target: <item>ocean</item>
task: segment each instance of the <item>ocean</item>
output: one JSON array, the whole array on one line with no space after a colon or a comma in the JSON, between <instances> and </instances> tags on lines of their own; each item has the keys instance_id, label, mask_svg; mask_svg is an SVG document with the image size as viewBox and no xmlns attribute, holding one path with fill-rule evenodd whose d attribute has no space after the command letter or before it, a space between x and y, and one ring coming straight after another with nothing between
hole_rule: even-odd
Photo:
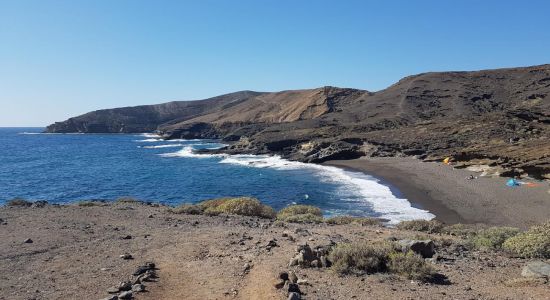
<instances>
[{"instance_id":1,"label":"ocean","mask_svg":"<svg viewBox=\"0 0 550 300\"><path fill-rule=\"evenodd\" d=\"M124 196L130 196L141 200L176 205L183 203L193 203L212 198L230 196L252 196L277 209L293 204L305 204L319 206L326 216L340 215L369 216L387 219L392 223L413 219L430 219L434 217L431 213L413 206L395 190L372 176L328 166L287 161L276 156L234 155L210 155L193 153L194 149L215 148L224 146L217 140L177 140L165 141L152 134L42 134L43 128L0 128L0 204L17 197L32 200L46 200L51 203L63 204L83 200L99 199L112 200Z\"/></svg>"}]
</instances>

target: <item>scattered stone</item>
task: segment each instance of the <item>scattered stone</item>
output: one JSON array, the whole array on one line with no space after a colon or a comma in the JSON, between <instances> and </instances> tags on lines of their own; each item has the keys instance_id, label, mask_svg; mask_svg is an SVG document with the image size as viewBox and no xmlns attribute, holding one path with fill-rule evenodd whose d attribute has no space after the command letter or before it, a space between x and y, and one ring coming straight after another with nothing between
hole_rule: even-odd
<instances>
[{"instance_id":1,"label":"scattered stone","mask_svg":"<svg viewBox=\"0 0 550 300\"><path fill-rule=\"evenodd\" d=\"M134 273L133 274L134 276L138 276L142 274L147 273L151 276L149 277L154 277L154 275L156 275L154 271L155 265L154 263L148 262L143 265L138 267Z\"/></svg>"},{"instance_id":2,"label":"scattered stone","mask_svg":"<svg viewBox=\"0 0 550 300\"><path fill-rule=\"evenodd\" d=\"M118 299L131 299L133 295L132 291L126 291L124 292L123 292L118 295Z\"/></svg>"},{"instance_id":3,"label":"scattered stone","mask_svg":"<svg viewBox=\"0 0 550 300\"><path fill-rule=\"evenodd\" d=\"M33 243L33 240L29 238L28 238L24 240L23 243Z\"/></svg>"},{"instance_id":4,"label":"scattered stone","mask_svg":"<svg viewBox=\"0 0 550 300\"><path fill-rule=\"evenodd\" d=\"M278 247L277 240L275 239L271 239L273 240L270 240L266 246L265 245L266 250L270 251L273 247Z\"/></svg>"},{"instance_id":5,"label":"scattered stone","mask_svg":"<svg viewBox=\"0 0 550 300\"><path fill-rule=\"evenodd\" d=\"M115 295L110 295L112 296L108 296L104 298L100 299L101 300L116 300L119 298Z\"/></svg>"},{"instance_id":6,"label":"scattered stone","mask_svg":"<svg viewBox=\"0 0 550 300\"><path fill-rule=\"evenodd\" d=\"M522 270L521 274L523 277L534 278L543 278L550 279L550 263L548 263L541 261L534 261L527 263Z\"/></svg>"},{"instance_id":7,"label":"scattered stone","mask_svg":"<svg viewBox=\"0 0 550 300\"><path fill-rule=\"evenodd\" d=\"M244 267L243 265L244 271L246 273L251 269L251 265L249 263L245 263Z\"/></svg>"},{"instance_id":8,"label":"scattered stone","mask_svg":"<svg viewBox=\"0 0 550 300\"><path fill-rule=\"evenodd\" d=\"M298 279L296 283L299 285L307 285L308 283L309 282L305 279Z\"/></svg>"},{"instance_id":9,"label":"scattered stone","mask_svg":"<svg viewBox=\"0 0 550 300\"><path fill-rule=\"evenodd\" d=\"M286 272L280 272L278 278L283 280L284 281L289 280L289 274Z\"/></svg>"},{"instance_id":10,"label":"scattered stone","mask_svg":"<svg viewBox=\"0 0 550 300\"><path fill-rule=\"evenodd\" d=\"M107 293L111 294L115 294L119 292L119 288L117 285L116 287L112 287L108 289L107 288Z\"/></svg>"},{"instance_id":11,"label":"scattered stone","mask_svg":"<svg viewBox=\"0 0 550 300\"><path fill-rule=\"evenodd\" d=\"M145 291L145 286L142 284L134 284L131 289L132 291L137 293Z\"/></svg>"},{"instance_id":12,"label":"scattered stone","mask_svg":"<svg viewBox=\"0 0 550 300\"><path fill-rule=\"evenodd\" d=\"M435 253L435 243L431 240L411 240L405 239L398 241L398 244L401 245L403 253L407 253L409 250L421 255L424 258L431 258Z\"/></svg>"},{"instance_id":13,"label":"scattered stone","mask_svg":"<svg viewBox=\"0 0 550 300\"><path fill-rule=\"evenodd\" d=\"M294 271L289 271L288 276L288 280L292 283L297 283L298 279L298 278Z\"/></svg>"},{"instance_id":14,"label":"scattered stone","mask_svg":"<svg viewBox=\"0 0 550 300\"><path fill-rule=\"evenodd\" d=\"M132 239L132 236L131 235L127 235L121 238L125 240Z\"/></svg>"},{"instance_id":15,"label":"scattered stone","mask_svg":"<svg viewBox=\"0 0 550 300\"><path fill-rule=\"evenodd\" d=\"M154 216L153 215L149 215L148 218L153 218Z\"/></svg>"},{"instance_id":16,"label":"scattered stone","mask_svg":"<svg viewBox=\"0 0 550 300\"><path fill-rule=\"evenodd\" d=\"M288 294L288 300L301 300L301 296L300 294L295 292L292 292Z\"/></svg>"},{"instance_id":17,"label":"scattered stone","mask_svg":"<svg viewBox=\"0 0 550 300\"><path fill-rule=\"evenodd\" d=\"M130 254L126 253L119 256L119 257L125 260L133 259L133 256Z\"/></svg>"}]
</instances>

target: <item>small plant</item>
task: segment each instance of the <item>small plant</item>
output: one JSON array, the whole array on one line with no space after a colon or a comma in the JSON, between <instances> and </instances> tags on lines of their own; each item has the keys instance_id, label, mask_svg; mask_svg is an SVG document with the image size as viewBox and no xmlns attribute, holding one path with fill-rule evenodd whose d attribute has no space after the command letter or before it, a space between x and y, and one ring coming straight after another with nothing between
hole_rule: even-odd
<instances>
[{"instance_id":1,"label":"small plant","mask_svg":"<svg viewBox=\"0 0 550 300\"><path fill-rule=\"evenodd\" d=\"M127 196L123 196L116 199L116 202L119 203L141 203L141 201L136 199L132 197Z\"/></svg>"},{"instance_id":2,"label":"small plant","mask_svg":"<svg viewBox=\"0 0 550 300\"><path fill-rule=\"evenodd\" d=\"M531 258L550 258L550 220L545 223L537 226L531 227L528 231L518 234L506 240L503 245L503 248L509 251L513 252L522 257Z\"/></svg>"},{"instance_id":3,"label":"small plant","mask_svg":"<svg viewBox=\"0 0 550 300\"><path fill-rule=\"evenodd\" d=\"M15 198L11 200L10 200L7 202L7 206L16 207L30 207L33 203L30 201L20 198Z\"/></svg>"},{"instance_id":4,"label":"small plant","mask_svg":"<svg viewBox=\"0 0 550 300\"><path fill-rule=\"evenodd\" d=\"M405 230L419 231L429 233L438 233L442 231L443 225L442 223L436 220L423 220L421 219L419 220L401 221L397 226L398 229Z\"/></svg>"},{"instance_id":5,"label":"small plant","mask_svg":"<svg viewBox=\"0 0 550 300\"><path fill-rule=\"evenodd\" d=\"M475 236L471 237L470 241L473 246L478 249L488 249L497 250L501 249L504 242L508 239L518 234L520 229L509 227L491 227L484 230L479 231Z\"/></svg>"},{"instance_id":6,"label":"small plant","mask_svg":"<svg viewBox=\"0 0 550 300\"><path fill-rule=\"evenodd\" d=\"M183 204L179 206L169 210L171 211L169 212L180 214L184 214L199 215L203 213L203 209L202 207L198 205L188 204Z\"/></svg>"},{"instance_id":7,"label":"small plant","mask_svg":"<svg viewBox=\"0 0 550 300\"><path fill-rule=\"evenodd\" d=\"M363 217L341 216L336 216L330 218L324 221L328 224L336 225L357 224L364 226L372 225L372 226L381 224L381 220L376 218Z\"/></svg>"},{"instance_id":8,"label":"small plant","mask_svg":"<svg viewBox=\"0 0 550 300\"><path fill-rule=\"evenodd\" d=\"M398 274L414 280L425 280L431 277L434 273L434 269L419 255L411 251L406 253L398 252L394 252L390 253L389 257L388 266L388 272Z\"/></svg>"},{"instance_id":9,"label":"small plant","mask_svg":"<svg viewBox=\"0 0 550 300\"><path fill-rule=\"evenodd\" d=\"M264 205L257 199L249 197L238 197L236 198L224 198L208 200L198 204L205 214L210 215L216 215L222 213L249 216L256 216L264 218L275 218L275 211L271 207Z\"/></svg>"},{"instance_id":10,"label":"small plant","mask_svg":"<svg viewBox=\"0 0 550 300\"><path fill-rule=\"evenodd\" d=\"M80 201L76 204L81 207L86 207L101 206L105 205L105 203L100 201Z\"/></svg>"},{"instance_id":11,"label":"small plant","mask_svg":"<svg viewBox=\"0 0 550 300\"><path fill-rule=\"evenodd\" d=\"M323 221L322 214L321 210L318 207L306 205L292 205L282 209L277 215L277 220L294 223L319 223Z\"/></svg>"}]
</instances>

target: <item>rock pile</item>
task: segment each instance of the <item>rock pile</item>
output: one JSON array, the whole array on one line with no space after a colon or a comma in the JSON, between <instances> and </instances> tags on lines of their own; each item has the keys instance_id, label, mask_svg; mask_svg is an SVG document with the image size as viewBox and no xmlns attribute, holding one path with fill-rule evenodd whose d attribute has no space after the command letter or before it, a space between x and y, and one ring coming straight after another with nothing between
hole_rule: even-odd
<instances>
[{"instance_id":1,"label":"rock pile","mask_svg":"<svg viewBox=\"0 0 550 300\"><path fill-rule=\"evenodd\" d=\"M280 272L275 285L275 288L284 290L288 295L288 300L300 300L302 293L299 287L299 284L305 284L308 282L305 280L300 280L297 276L294 271L287 272Z\"/></svg>"},{"instance_id":2,"label":"rock pile","mask_svg":"<svg viewBox=\"0 0 550 300\"><path fill-rule=\"evenodd\" d=\"M331 262L329 261L327 257L330 250L335 244L334 243L324 246L318 246L313 249L306 243L302 245L298 245L296 249L296 255L289 261L289 266L299 266L305 268L309 267L320 268L327 268L331 266Z\"/></svg>"}]
</instances>

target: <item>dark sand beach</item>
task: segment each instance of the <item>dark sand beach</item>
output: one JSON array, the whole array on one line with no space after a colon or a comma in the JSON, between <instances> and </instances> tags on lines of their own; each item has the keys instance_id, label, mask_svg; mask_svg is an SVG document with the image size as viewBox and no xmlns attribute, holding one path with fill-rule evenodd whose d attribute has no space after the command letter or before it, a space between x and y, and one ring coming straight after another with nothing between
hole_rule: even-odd
<instances>
[{"instance_id":1,"label":"dark sand beach","mask_svg":"<svg viewBox=\"0 0 550 300\"><path fill-rule=\"evenodd\" d=\"M465 179L470 175L479 176L479 173L461 169L455 169L449 166L434 162L425 162L412 158L364 158L352 160L335 160L324 164L342 167L367 173L378 178L399 190L414 205L426 209L435 214L436 218L446 223L484 223L494 225L508 225L523 228L546 221L550 216L550 187L548 182L527 180L536 183L535 187L520 186L511 188L506 186L506 178L479 177L472 180Z\"/></svg>"}]
</instances>

